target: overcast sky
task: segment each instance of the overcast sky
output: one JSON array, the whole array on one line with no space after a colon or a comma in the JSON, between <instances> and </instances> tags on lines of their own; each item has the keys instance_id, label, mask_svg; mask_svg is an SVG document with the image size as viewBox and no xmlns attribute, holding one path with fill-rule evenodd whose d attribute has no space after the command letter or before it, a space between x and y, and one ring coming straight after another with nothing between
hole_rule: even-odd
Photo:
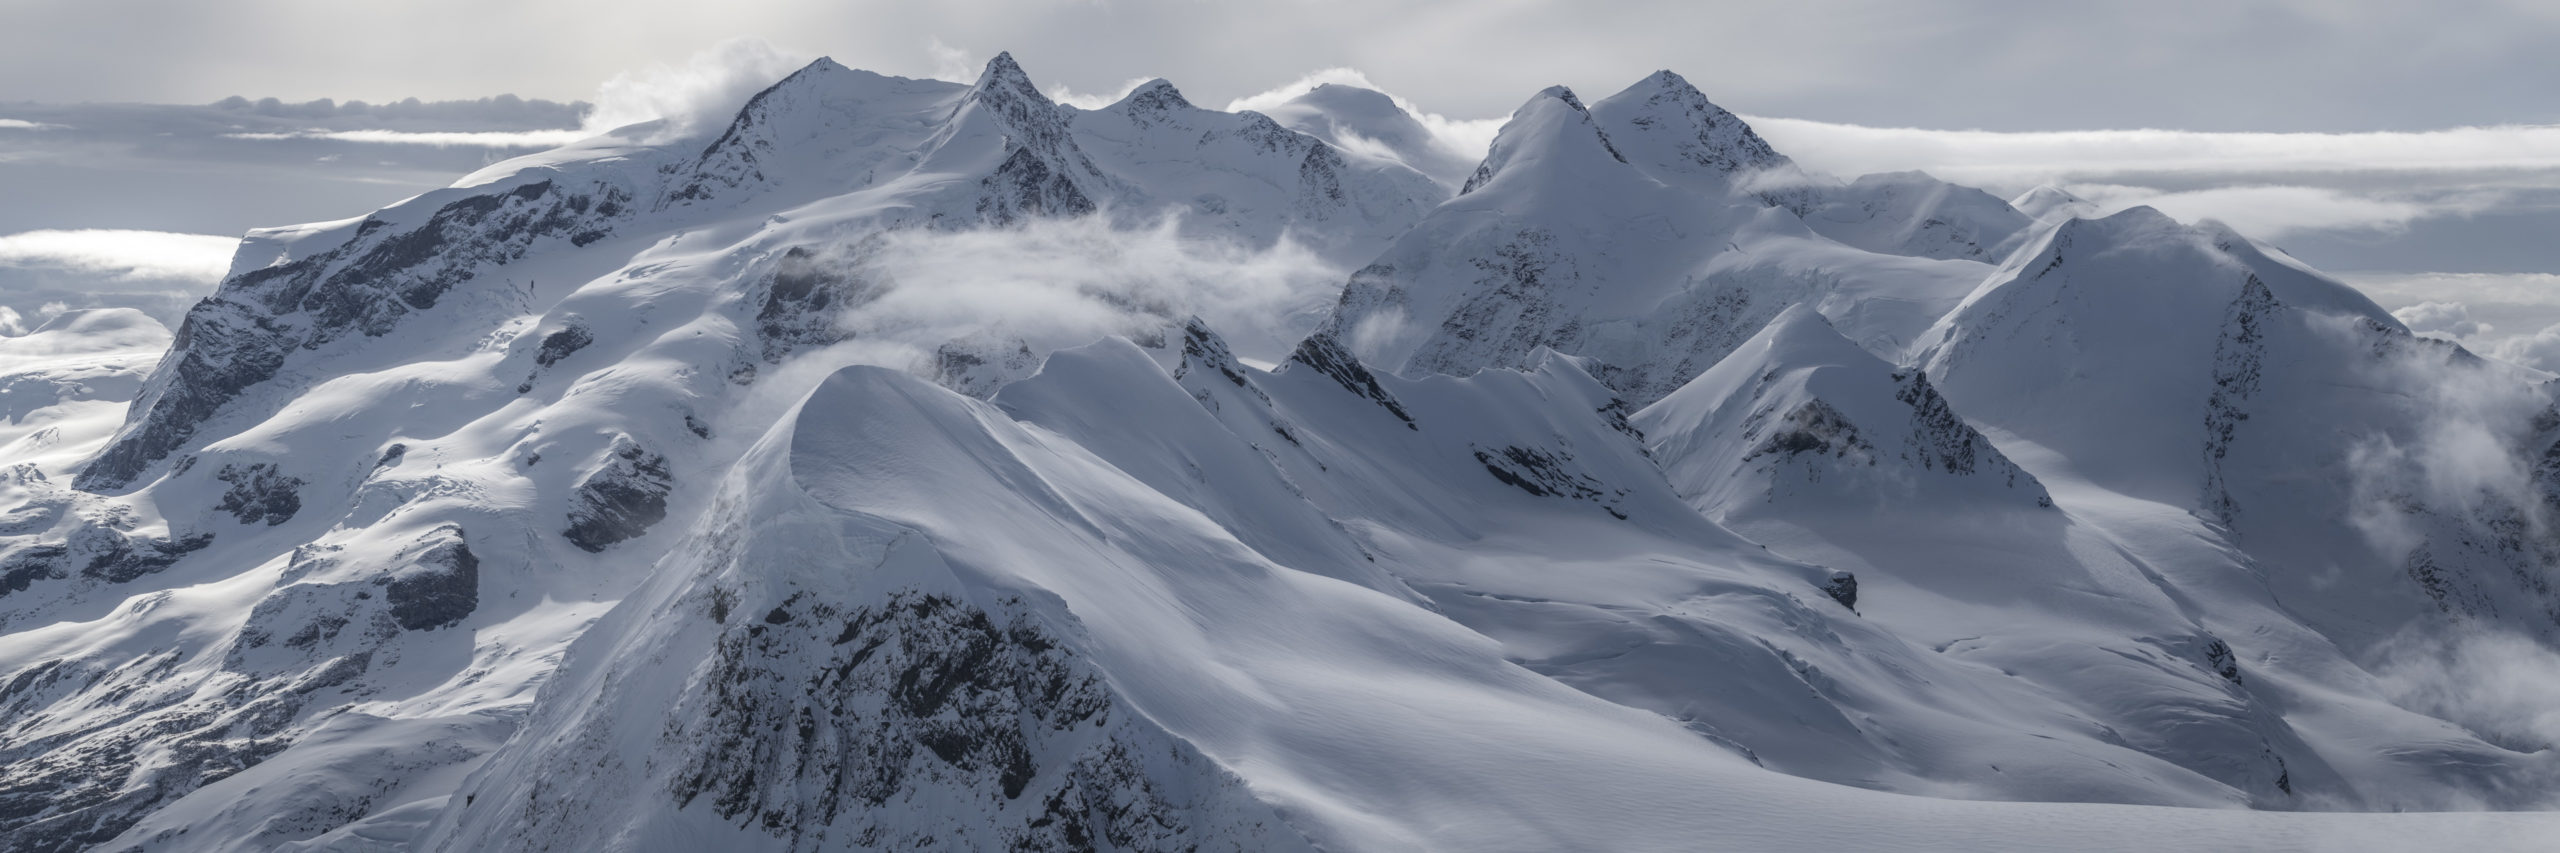
<instances>
[{"instance_id":1,"label":"overcast sky","mask_svg":"<svg viewBox=\"0 0 2560 853\"><path fill-rule=\"evenodd\" d=\"M935 42L982 57L1009 48L1041 79L1081 91L1111 88L1130 77L1172 76L1198 99L1216 102L1270 88L1314 68L1355 67L1388 89L1449 114L1498 115L1546 84L1613 88L1661 67L1678 69L1737 111L1870 125L2027 130L2151 127L2199 130L2373 130L2560 121L2560 4L2547 0L2073 0L1791 0L1787 2L1491 0L939 0L927 3L868 0L440 0L431 3L309 0L0 0L0 100L206 102L230 95L381 100L473 98L504 92L562 100L585 97L607 76L741 35L874 70L920 77L936 70Z\"/></svg>"},{"instance_id":2,"label":"overcast sky","mask_svg":"<svg viewBox=\"0 0 2560 853\"><path fill-rule=\"evenodd\" d=\"M1196 103L1248 107L1330 80L1397 94L1461 146L1478 146L1527 95L1556 82L1600 98L1662 67L1678 70L1805 165L1842 175L1914 168L2006 195L2054 182L2112 209L2148 203L2183 219L2219 218L2359 284L2414 325L2490 349L2543 352L2560 366L2560 142L2560 0L2015 2L2011 0L1798 0L1786 3L1367 0L951 0L893 3L834 0L504 0L377 3L311 0L0 0L0 331L59 307L134 303L170 320L219 276L221 247L245 228L356 216L494 161L657 115L722 123L745 96L819 54L882 73L969 80L996 50L1011 50L1053 98L1093 106L1152 76L1172 78Z\"/></svg>"}]
</instances>

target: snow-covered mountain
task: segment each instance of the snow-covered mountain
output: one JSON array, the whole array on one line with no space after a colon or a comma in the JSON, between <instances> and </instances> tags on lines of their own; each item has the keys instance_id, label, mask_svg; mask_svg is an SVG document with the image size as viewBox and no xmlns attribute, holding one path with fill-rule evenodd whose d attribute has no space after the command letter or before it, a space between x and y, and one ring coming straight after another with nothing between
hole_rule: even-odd
<instances>
[{"instance_id":1,"label":"snow-covered mountain","mask_svg":"<svg viewBox=\"0 0 2560 853\"><path fill-rule=\"evenodd\" d=\"M2352 814L2549 805L2556 753L2462 703L2412 695L2385 663L2400 645L2502 631L2553 643L2560 408L2539 376L2417 337L2347 288L2229 230L2139 210L2084 220L2070 198L1999 199L1921 175L1812 176L1669 71L1590 106L1560 87L1529 99L1479 163L1461 163L1383 93L1326 85L1265 114L1202 109L1159 79L1096 111L1053 104L1002 54L973 85L892 78L815 61L696 136L643 125L493 167L366 216L249 234L224 285L171 334L128 312L71 314L1 346L0 850L979 849L2034 849L2531 847L2560 829L2549 813Z\"/></svg>"}]
</instances>

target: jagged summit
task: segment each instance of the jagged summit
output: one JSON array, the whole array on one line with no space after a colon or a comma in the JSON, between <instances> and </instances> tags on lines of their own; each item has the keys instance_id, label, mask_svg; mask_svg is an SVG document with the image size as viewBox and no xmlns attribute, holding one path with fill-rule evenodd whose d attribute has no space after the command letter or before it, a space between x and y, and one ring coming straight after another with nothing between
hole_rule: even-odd
<instances>
[{"instance_id":1,"label":"jagged summit","mask_svg":"<svg viewBox=\"0 0 2560 853\"><path fill-rule=\"evenodd\" d=\"M1736 173L1789 167L1793 162L1775 150L1738 117L1709 101L1704 94L1677 73L1664 69L1595 104L1591 111L1611 138L1640 167L1664 182L1703 190L1722 191Z\"/></svg>"},{"instance_id":2,"label":"jagged summit","mask_svg":"<svg viewBox=\"0 0 2560 853\"><path fill-rule=\"evenodd\" d=\"M954 111L965 110L974 105L991 111L1009 132L1027 137L1026 143L1044 148L1056 145L1065 135L1064 122L1057 105L1034 85L1027 74L1007 52L1001 52L988 62L979 79L973 84L969 97Z\"/></svg>"},{"instance_id":3,"label":"jagged summit","mask_svg":"<svg viewBox=\"0 0 2560 853\"><path fill-rule=\"evenodd\" d=\"M1162 113L1167 111L1192 109L1193 105L1187 100L1174 84L1163 78L1154 78L1138 86L1120 100L1106 109L1134 114L1142 112Z\"/></svg>"},{"instance_id":4,"label":"jagged summit","mask_svg":"<svg viewBox=\"0 0 2560 853\"><path fill-rule=\"evenodd\" d=\"M1000 51L987 62L973 88L984 91L1000 86L1010 89L1025 96L1045 101L1046 97L1040 93L1027 74L1008 51Z\"/></svg>"}]
</instances>

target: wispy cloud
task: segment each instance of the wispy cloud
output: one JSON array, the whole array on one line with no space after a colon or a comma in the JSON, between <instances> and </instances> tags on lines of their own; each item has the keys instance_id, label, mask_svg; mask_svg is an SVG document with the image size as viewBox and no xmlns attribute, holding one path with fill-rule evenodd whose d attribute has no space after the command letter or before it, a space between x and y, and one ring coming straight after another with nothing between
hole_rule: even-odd
<instances>
[{"instance_id":1,"label":"wispy cloud","mask_svg":"<svg viewBox=\"0 0 2560 853\"><path fill-rule=\"evenodd\" d=\"M2492 326L2473 319L2467 306L2461 303L2428 301L2394 310L2393 315L2412 330L2422 334L2437 334L2456 339L2471 337L2494 331Z\"/></svg>"},{"instance_id":2,"label":"wispy cloud","mask_svg":"<svg viewBox=\"0 0 2560 853\"><path fill-rule=\"evenodd\" d=\"M1089 93L1074 91L1061 82L1043 87L1043 91L1055 102L1082 109L1091 110L1106 107L1124 98L1138 87L1154 79L1153 77L1136 77L1124 81L1112 89Z\"/></svg>"},{"instance_id":3,"label":"wispy cloud","mask_svg":"<svg viewBox=\"0 0 2560 853\"><path fill-rule=\"evenodd\" d=\"M0 129L13 130L53 130L64 129L63 125L32 121L22 119L0 118Z\"/></svg>"},{"instance_id":4,"label":"wispy cloud","mask_svg":"<svg viewBox=\"0 0 2560 853\"><path fill-rule=\"evenodd\" d=\"M2112 213L2137 205L2148 205L2183 220L2218 219L2256 238L2276 240L2307 231L2363 230L2386 231L2401 228L2416 220L2432 216L2460 216L2494 207L2499 199L2495 194L2459 193L2424 199L2359 194L2331 188L2281 185L2245 185L2172 192L2138 186L2074 183L2066 189L2099 205L2103 213Z\"/></svg>"},{"instance_id":5,"label":"wispy cloud","mask_svg":"<svg viewBox=\"0 0 2560 853\"><path fill-rule=\"evenodd\" d=\"M676 64L654 63L638 70L621 73L603 83L581 128L587 136L653 120L667 120L671 136L724 125L750 97L814 59L810 54L778 48L762 39L739 38L722 41Z\"/></svg>"},{"instance_id":6,"label":"wispy cloud","mask_svg":"<svg viewBox=\"0 0 2560 853\"><path fill-rule=\"evenodd\" d=\"M1268 111L1328 84L1352 86L1380 92L1431 131L1440 144L1459 156L1481 160L1507 116L1477 119L1455 118L1426 110L1417 104L1375 84L1361 70L1345 67L1333 67L1312 72L1281 86L1233 100L1224 108L1230 111L1250 110Z\"/></svg>"},{"instance_id":7,"label":"wispy cloud","mask_svg":"<svg viewBox=\"0 0 2560 853\"><path fill-rule=\"evenodd\" d=\"M934 348L947 341L1018 340L1037 352L1089 342L1105 335L1143 336L1199 314L1226 335L1240 355L1275 361L1316 325L1337 294L1346 271L1287 239L1261 250L1216 240L1184 238L1173 218L1143 229L1124 229L1101 216L1035 221L1019 228L946 231L923 229L896 231L868 239L855 250L827 254L828 262L867 283L866 297L838 319L853 333L868 362L903 367L924 363Z\"/></svg>"},{"instance_id":8,"label":"wispy cloud","mask_svg":"<svg viewBox=\"0 0 2560 853\"><path fill-rule=\"evenodd\" d=\"M2442 635L2408 632L2383 645L2374 670L2391 698L2407 706L2457 723L2503 747L2528 752L2560 748L2560 654L2526 635L2476 626Z\"/></svg>"},{"instance_id":9,"label":"wispy cloud","mask_svg":"<svg viewBox=\"0 0 2560 853\"><path fill-rule=\"evenodd\" d=\"M2257 238L2278 239L2321 233L2397 233L2425 221L2536 207L2533 200L2560 190L2560 125L2520 125L2465 127L2419 132L2307 133L2208 132L2152 129L2012 132L1876 127L1769 117L1747 119L1779 149L1810 169L1845 176L1887 171L1920 170L1950 181L2011 194L2049 183L2099 203L2108 213L2141 203L2183 219L2218 218Z\"/></svg>"},{"instance_id":10,"label":"wispy cloud","mask_svg":"<svg viewBox=\"0 0 2560 853\"><path fill-rule=\"evenodd\" d=\"M2539 370L2560 373L2560 274L2548 273L2351 273L2340 277L2372 298L2416 331L2458 341L2477 353Z\"/></svg>"},{"instance_id":11,"label":"wispy cloud","mask_svg":"<svg viewBox=\"0 0 2560 853\"><path fill-rule=\"evenodd\" d=\"M928 39L925 49L933 67L928 78L964 84L973 83L981 72L980 64L985 59L966 49L948 44L936 37Z\"/></svg>"},{"instance_id":12,"label":"wispy cloud","mask_svg":"<svg viewBox=\"0 0 2560 853\"><path fill-rule=\"evenodd\" d=\"M2560 126L2526 125L2456 128L2424 132L2284 133L2206 132L2152 129L2023 132L1872 127L1773 117L1746 117L1772 144L1810 166L1843 174L1920 168L1951 180L1999 184L2058 182L2115 174L2157 172L2244 174L2399 171L2560 170Z\"/></svg>"},{"instance_id":13,"label":"wispy cloud","mask_svg":"<svg viewBox=\"0 0 2560 853\"><path fill-rule=\"evenodd\" d=\"M517 148L549 148L567 144L594 135L584 130L484 131L314 130L286 132L247 132L222 134L226 138L248 140L314 139L360 143L422 145L438 147Z\"/></svg>"}]
</instances>

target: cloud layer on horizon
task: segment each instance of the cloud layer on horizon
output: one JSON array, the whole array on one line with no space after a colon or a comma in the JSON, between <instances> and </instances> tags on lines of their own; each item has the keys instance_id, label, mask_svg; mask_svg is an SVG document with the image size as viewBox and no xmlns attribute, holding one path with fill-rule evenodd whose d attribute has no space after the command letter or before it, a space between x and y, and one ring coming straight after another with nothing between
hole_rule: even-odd
<instances>
[{"instance_id":1,"label":"cloud layer on horizon","mask_svg":"<svg viewBox=\"0 0 2560 853\"><path fill-rule=\"evenodd\" d=\"M850 65L910 76L933 76L953 62L1009 49L1043 81L1096 93L1133 78L1170 75L1206 104L1242 97L1313 68L1350 67L1448 115L1492 115L1551 83L1596 91L1672 67L1741 112L1889 126L1979 127L1998 130L2160 126L2228 130L2402 129L2560 121L2560 67L2543 56L2560 34L2560 8L2535 0L2460 0L2420 5L2377 0L2120 0L2056 5L2006 0L1959 0L1921 5L1879 0L1815 0L1783 5L1636 0L1615 4L1469 3L1453 0L1224 4L1169 0L957 0L938 4L796 0L720 5L675 2L526 4L479 0L425 4L317 4L301 0L240 0L220 5L154 0L111 5L33 0L0 33L0 100L205 101L242 91L288 97L469 97L505 90L560 99L584 96L600 78L737 37L760 37L802 55L831 54Z\"/></svg>"}]
</instances>

